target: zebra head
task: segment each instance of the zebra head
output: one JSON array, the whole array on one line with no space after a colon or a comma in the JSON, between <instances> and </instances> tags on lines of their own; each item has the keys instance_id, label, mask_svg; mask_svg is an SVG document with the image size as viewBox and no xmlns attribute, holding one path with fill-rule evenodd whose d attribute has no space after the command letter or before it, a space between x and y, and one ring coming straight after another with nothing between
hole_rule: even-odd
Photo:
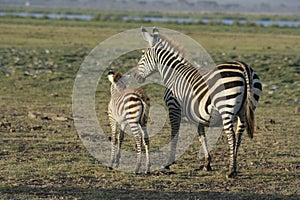
<instances>
[{"instance_id":1,"label":"zebra head","mask_svg":"<svg viewBox=\"0 0 300 200\"><path fill-rule=\"evenodd\" d=\"M153 28L153 32L151 35L143 26L141 29L141 33L145 41L149 42L149 48L143 51L143 54L138 63L136 69L134 76L139 83L143 83L148 76L157 71L158 62L156 58L157 57L156 55L155 48L160 41L159 32L157 28L155 27Z\"/></svg>"},{"instance_id":2,"label":"zebra head","mask_svg":"<svg viewBox=\"0 0 300 200\"><path fill-rule=\"evenodd\" d=\"M121 72L118 72L114 73L113 71L109 71L108 76L108 78L111 83L111 94L115 93L116 92L120 91L126 88L126 84L127 84L128 77L123 75Z\"/></svg>"}]
</instances>

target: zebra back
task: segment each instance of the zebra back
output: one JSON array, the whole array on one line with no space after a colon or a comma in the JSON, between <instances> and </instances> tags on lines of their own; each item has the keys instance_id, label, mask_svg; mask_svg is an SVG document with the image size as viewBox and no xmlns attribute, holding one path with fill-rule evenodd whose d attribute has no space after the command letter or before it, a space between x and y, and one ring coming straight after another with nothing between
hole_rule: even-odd
<instances>
[{"instance_id":1,"label":"zebra back","mask_svg":"<svg viewBox=\"0 0 300 200\"><path fill-rule=\"evenodd\" d=\"M109 106L110 113L113 109L118 112L114 112L114 118L117 118L122 115L127 114L131 116L131 119L138 119L139 124L145 125L147 122L150 106L150 100L146 93L143 89L135 87L126 87L127 77L119 72L114 73L109 71L108 78L111 83L111 100ZM142 109L137 108L138 105L142 105ZM129 119L128 117L123 120ZM131 113L137 113L134 115Z\"/></svg>"}]
</instances>

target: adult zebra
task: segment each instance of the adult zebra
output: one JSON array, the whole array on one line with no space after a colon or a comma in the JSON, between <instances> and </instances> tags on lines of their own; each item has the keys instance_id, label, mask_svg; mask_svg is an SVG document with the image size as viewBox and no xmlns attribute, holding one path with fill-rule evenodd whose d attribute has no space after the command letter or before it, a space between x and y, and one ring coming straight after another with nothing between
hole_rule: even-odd
<instances>
[{"instance_id":1,"label":"adult zebra","mask_svg":"<svg viewBox=\"0 0 300 200\"><path fill-rule=\"evenodd\" d=\"M142 142L145 148L146 158L146 173L150 173L149 141L146 127L148 118L150 105L150 101L144 90L140 89L141 88L126 87L126 82L127 77L123 76L120 72L115 73L111 71L108 74L108 78L111 83L111 98L108 107L108 115L111 128L112 132L111 141L111 164L109 168L112 169L115 163L118 168L120 159L121 147L124 136L124 131L127 125L129 125L134 136L136 140L137 150L137 157L136 166L134 172L138 174L141 164L141 150ZM121 128L120 132L117 136L117 124L120 124ZM117 147L117 155L115 155L116 148L116 144L118 144Z\"/></svg>"},{"instance_id":2,"label":"adult zebra","mask_svg":"<svg viewBox=\"0 0 300 200\"><path fill-rule=\"evenodd\" d=\"M237 174L237 155L240 144L243 131L246 129L250 138L253 138L254 126L254 111L258 102L262 89L260 80L256 74L249 66L242 62L234 61L221 64L208 71L202 72L185 59L183 53L173 43L165 37L160 35L157 28L153 28L153 34L148 33L142 26L142 36L149 43L150 47L143 54L137 65L135 73L135 77L140 83L145 81L145 78L158 70L166 87L164 99L169 111L169 116L171 127L171 150L168 165L164 167L168 169L175 160L176 147L181 120L181 116L186 116L192 122L198 125L198 130L199 138L203 146L205 157L205 163L204 168L209 171L211 170L210 162L211 158L208 150L204 127L209 125L214 111L218 112L222 120L223 128L227 136L230 149L230 157L228 177L235 177ZM237 119L237 129L235 135L234 124Z\"/></svg>"}]
</instances>

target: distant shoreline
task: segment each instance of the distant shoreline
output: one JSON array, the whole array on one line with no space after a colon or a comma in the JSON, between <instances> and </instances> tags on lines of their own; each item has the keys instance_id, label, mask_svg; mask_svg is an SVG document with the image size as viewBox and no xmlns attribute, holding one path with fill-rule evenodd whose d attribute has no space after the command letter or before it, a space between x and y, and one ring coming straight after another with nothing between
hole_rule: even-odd
<instances>
[{"instance_id":1,"label":"distant shoreline","mask_svg":"<svg viewBox=\"0 0 300 200\"><path fill-rule=\"evenodd\" d=\"M32 0L23 1L6 0L0 3L0 7L21 8L25 9L26 8L32 9L36 8L63 9L76 9L101 10L124 11L154 12L181 13L226 13L233 14L237 13L252 14L277 15L300 15L300 1L289 0L281 1L259 0L248 2L231 1L211 0L204 1L196 0L175 1L165 0L113 0L115 1L107 0L95 1L83 0L79 1L69 0L60 1Z\"/></svg>"}]
</instances>

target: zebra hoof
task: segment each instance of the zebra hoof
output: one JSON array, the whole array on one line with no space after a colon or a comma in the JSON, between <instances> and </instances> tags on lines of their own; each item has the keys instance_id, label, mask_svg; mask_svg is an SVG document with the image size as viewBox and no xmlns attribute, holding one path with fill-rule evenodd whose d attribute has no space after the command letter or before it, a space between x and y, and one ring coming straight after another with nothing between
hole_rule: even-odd
<instances>
[{"instance_id":1,"label":"zebra hoof","mask_svg":"<svg viewBox=\"0 0 300 200\"><path fill-rule=\"evenodd\" d=\"M166 165L168 166L164 166L165 171L166 170L170 170L170 165Z\"/></svg>"},{"instance_id":2,"label":"zebra hoof","mask_svg":"<svg viewBox=\"0 0 300 200\"><path fill-rule=\"evenodd\" d=\"M150 171L146 171L145 174L146 175L150 175L151 174Z\"/></svg>"},{"instance_id":3,"label":"zebra hoof","mask_svg":"<svg viewBox=\"0 0 300 200\"><path fill-rule=\"evenodd\" d=\"M136 175L139 175L140 174L139 170L135 170L133 173Z\"/></svg>"},{"instance_id":4,"label":"zebra hoof","mask_svg":"<svg viewBox=\"0 0 300 200\"><path fill-rule=\"evenodd\" d=\"M175 164L175 161L165 166L162 167L166 170L170 170L171 165Z\"/></svg>"},{"instance_id":5,"label":"zebra hoof","mask_svg":"<svg viewBox=\"0 0 300 200\"><path fill-rule=\"evenodd\" d=\"M113 170L113 167L109 166L108 168L109 170Z\"/></svg>"},{"instance_id":6,"label":"zebra hoof","mask_svg":"<svg viewBox=\"0 0 300 200\"><path fill-rule=\"evenodd\" d=\"M212 169L210 165L206 166L203 166L203 170L206 171L212 171Z\"/></svg>"},{"instance_id":7,"label":"zebra hoof","mask_svg":"<svg viewBox=\"0 0 300 200\"><path fill-rule=\"evenodd\" d=\"M168 175L175 174L175 172L170 170L171 169L166 169L164 168L160 170L159 173L164 175Z\"/></svg>"},{"instance_id":8,"label":"zebra hoof","mask_svg":"<svg viewBox=\"0 0 300 200\"><path fill-rule=\"evenodd\" d=\"M237 172L236 171L232 171L228 173L227 173L226 177L229 179L233 178L237 178Z\"/></svg>"},{"instance_id":9,"label":"zebra hoof","mask_svg":"<svg viewBox=\"0 0 300 200\"><path fill-rule=\"evenodd\" d=\"M167 168L163 167L162 170L161 168L159 172L163 174L166 174L170 172L170 168Z\"/></svg>"}]
</instances>

